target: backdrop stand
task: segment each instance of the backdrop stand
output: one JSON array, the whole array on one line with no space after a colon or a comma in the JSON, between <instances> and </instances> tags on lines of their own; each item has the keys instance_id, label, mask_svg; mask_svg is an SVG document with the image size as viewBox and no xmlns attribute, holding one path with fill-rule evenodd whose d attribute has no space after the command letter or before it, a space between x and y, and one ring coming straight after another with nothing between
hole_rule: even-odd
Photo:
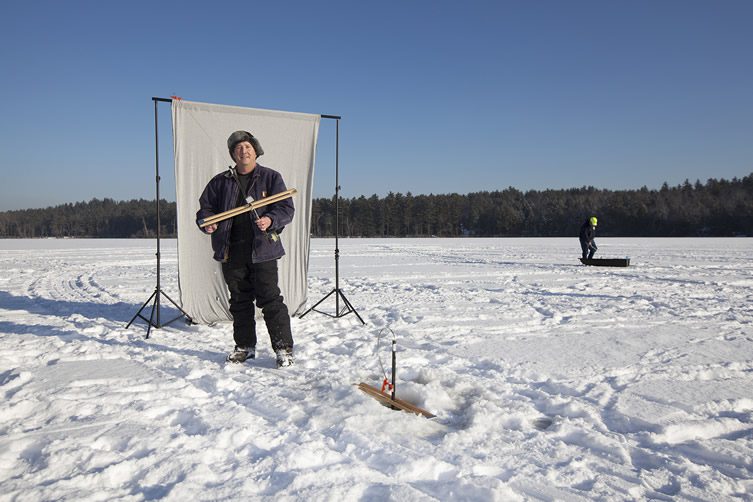
<instances>
[{"instance_id":1,"label":"backdrop stand","mask_svg":"<svg viewBox=\"0 0 753 502\"><path fill-rule=\"evenodd\" d=\"M339 197L340 186L339 183L339 126L340 116L326 115L321 115L322 118L332 119L336 120L336 172L335 195L335 206L336 210L335 219L335 288L305 312L298 317L302 318L313 310L322 314L335 318L340 318L350 313L354 313L361 323L366 324L342 291L339 286ZM315 308L334 294L335 296L335 314L320 311ZM341 298L343 302L343 309L340 308L340 302Z\"/></svg>"},{"instance_id":2,"label":"backdrop stand","mask_svg":"<svg viewBox=\"0 0 753 502\"><path fill-rule=\"evenodd\" d=\"M147 329L146 338L148 339L152 327L159 329L185 316L189 324L193 322L190 316L174 301L161 289L160 280L160 240L161 234L160 211L160 198L159 185L160 181L159 166L158 123L157 102L172 102L172 99L157 98L153 96L154 107L155 129L155 142L156 202L157 224L156 243L157 251L156 288L150 297L141 307L129 322L126 328L127 330L137 317L147 322ZM161 323L161 317L160 312L161 304L160 299L162 295L179 310L182 314L165 323ZM148 319L142 313L150 302L152 302L151 312Z\"/></svg>"}]
</instances>

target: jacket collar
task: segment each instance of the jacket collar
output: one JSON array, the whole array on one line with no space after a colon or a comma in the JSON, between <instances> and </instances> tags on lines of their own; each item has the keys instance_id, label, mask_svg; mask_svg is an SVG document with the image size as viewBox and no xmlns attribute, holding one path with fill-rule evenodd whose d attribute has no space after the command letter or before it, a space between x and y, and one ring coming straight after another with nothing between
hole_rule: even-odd
<instances>
[{"instance_id":1,"label":"jacket collar","mask_svg":"<svg viewBox=\"0 0 753 502\"><path fill-rule=\"evenodd\" d=\"M236 173L236 166L229 166L227 170L223 175L227 178L233 178ZM251 173L254 178L259 176L260 175L259 168L263 166L257 163L255 167Z\"/></svg>"}]
</instances>

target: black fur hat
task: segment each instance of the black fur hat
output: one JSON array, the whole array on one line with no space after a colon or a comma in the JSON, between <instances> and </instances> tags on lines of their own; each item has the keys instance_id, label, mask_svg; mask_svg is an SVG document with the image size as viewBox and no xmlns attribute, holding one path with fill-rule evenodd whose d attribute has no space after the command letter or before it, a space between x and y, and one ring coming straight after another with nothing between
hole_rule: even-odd
<instances>
[{"instance_id":1,"label":"black fur hat","mask_svg":"<svg viewBox=\"0 0 753 502\"><path fill-rule=\"evenodd\" d=\"M237 144L244 141L248 141L254 148L257 158L264 154L264 152L257 138L256 138L249 132L241 130L232 133L227 140L228 147L231 158L233 158L233 151Z\"/></svg>"}]
</instances>

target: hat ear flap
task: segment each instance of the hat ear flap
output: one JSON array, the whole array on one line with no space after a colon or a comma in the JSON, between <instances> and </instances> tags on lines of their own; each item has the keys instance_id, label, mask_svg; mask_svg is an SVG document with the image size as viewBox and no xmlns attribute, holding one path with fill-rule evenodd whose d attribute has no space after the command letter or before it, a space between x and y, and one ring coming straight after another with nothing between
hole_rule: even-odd
<instances>
[{"instance_id":1,"label":"hat ear flap","mask_svg":"<svg viewBox=\"0 0 753 502\"><path fill-rule=\"evenodd\" d=\"M252 135L250 135L250 139L249 140L253 147L255 151L257 157L261 157L264 153L260 143L257 138Z\"/></svg>"}]
</instances>

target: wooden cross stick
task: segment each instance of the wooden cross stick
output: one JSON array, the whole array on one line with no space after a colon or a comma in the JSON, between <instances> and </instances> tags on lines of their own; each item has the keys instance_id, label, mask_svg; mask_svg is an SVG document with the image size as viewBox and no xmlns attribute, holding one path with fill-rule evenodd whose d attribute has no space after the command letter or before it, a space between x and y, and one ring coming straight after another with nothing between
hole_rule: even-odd
<instances>
[{"instance_id":1,"label":"wooden cross stick","mask_svg":"<svg viewBox=\"0 0 753 502\"><path fill-rule=\"evenodd\" d=\"M378 389L363 382L357 385L360 390L384 404L393 408L423 416L427 418L434 418L435 415L425 410L406 401L397 398L393 399L388 395L382 392Z\"/></svg>"},{"instance_id":2,"label":"wooden cross stick","mask_svg":"<svg viewBox=\"0 0 753 502\"><path fill-rule=\"evenodd\" d=\"M255 201L252 199L246 204L224 212L199 220L198 224L202 228L236 216L240 214L254 210L258 208L284 200L293 196L298 191L294 188Z\"/></svg>"}]
</instances>

